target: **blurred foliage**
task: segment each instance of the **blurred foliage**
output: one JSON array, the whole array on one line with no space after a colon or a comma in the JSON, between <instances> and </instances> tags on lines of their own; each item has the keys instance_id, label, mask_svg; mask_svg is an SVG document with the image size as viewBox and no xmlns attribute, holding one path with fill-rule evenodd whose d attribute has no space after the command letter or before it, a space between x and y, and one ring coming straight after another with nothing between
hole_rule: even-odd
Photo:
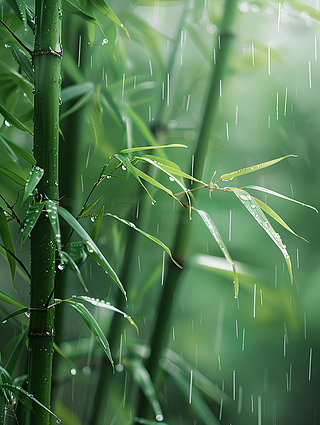
<instances>
[{"instance_id":1,"label":"blurred foliage","mask_svg":"<svg viewBox=\"0 0 320 425\"><path fill-rule=\"evenodd\" d=\"M232 266L221 258L221 251L200 218L192 211L192 244L188 263L181 276L175 298L166 350L159 362L160 378L150 387L141 364L150 354L149 344L158 302L169 260L163 249L172 247L180 205L166 193L146 183L154 204L146 192L139 190L139 180L122 167L99 181L99 176L113 154L136 146L178 144L188 145L189 149L172 148L155 154L175 163L189 175L204 110L208 84L215 69L216 52L221 48L218 33L224 3L220 1L125 1L108 2L119 22L110 22L103 2L66 2L64 13L64 35L72 34L73 44L65 38L62 68L60 206L73 213L87 215L79 220L115 271L128 268L124 285L129 302L124 311L139 327L140 334L122 317L120 333L111 328L113 311L92 306L85 309L88 313L84 321L71 309L64 309L58 345L65 358L56 356L52 409L65 424L89 424L97 399L105 413L98 423L127 424L134 422L139 386L156 402L154 420L139 419L140 423L154 423L156 415L167 424L310 423L319 415L317 383L320 377L318 330L319 316L318 216L314 211L263 192L260 198L283 218L289 227L310 242L299 239L270 219L275 231L280 232L291 258L294 282L291 287L284 257L233 194L205 187L198 190L196 208L207 212L213 219L235 264L240 286L239 299L234 299ZM319 209L318 191L320 172L316 162L319 157L319 37L317 3L240 2L234 26L234 38L226 74L221 82L219 113L214 119L205 167L199 180L209 182L217 167L219 175L291 154L297 155L269 168L232 180L232 186L262 186ZM1 211L8 209L3 199L13 206L24 199L18 177L25 182L33 165L31 157L16 149L14 142L32 154L32 86L29 72L17 58L21 47L5 28L0 26L0 133L1 167L19 177L0 172ZM64 299L83 293L77 275L81 272L91 297L107 301L118 307L118 288L101 267L96 267L94 254L85 258L82 243L65 254L72 257L75 265L65 272L67 282ZM26 315L22 314L1 325L1 385L25 385L14 381L26 373ZM5 249L1 248L1 318L29 304L28 275L19 264L11 286L14 263L8 263ZM94 321L109 341L116 372L107 382L108 394L97 390L104 354L89 331ZM14 14L11 2L0 1L1 17L28 47L33 45L33 31ZM28 210L27 202L22 208L20 222L8 221L14 252L28 270L28 248L19 253L20 240L19 228ZM21 404L14 392L8 392L6 423L16 423L12 411L23 417ZM181 191L181 186L155 168L147 173L175 194ZM161 241L161 247L139 233L131 246L129 222ZM92 209L84 214L82 208L91 189L98 182L90 200ZM109 213L101 220L99 229L93 227L101 210ZM61 220L62 236L69 237L66 221ZM108 172L120 163L114 159L108 168ZM110 353L101 335L104 352ZM69 241L80 244L74 234ZM57 317L64 307L56 308ZM128 152L128 161L136 154ZM193 181L191 188L201 185Z\"/></svg>"}]
</instances>

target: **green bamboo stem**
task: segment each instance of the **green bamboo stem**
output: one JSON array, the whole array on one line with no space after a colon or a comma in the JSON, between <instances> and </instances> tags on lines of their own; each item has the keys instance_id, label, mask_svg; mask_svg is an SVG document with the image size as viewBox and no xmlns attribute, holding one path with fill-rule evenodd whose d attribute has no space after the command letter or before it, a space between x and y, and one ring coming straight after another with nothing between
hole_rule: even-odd
<instances>
[{"instance_id":1,"label":"green bamboo stem","mask_svg":"<svg viewBox=\"0 0 320 425\"><path fill-rule=\"evenodd\" d=\"M38 200L45 196L58 202L58 151L59 129L59 105L61 53L61 20L62 16L61 1L37 0L35 8L36 16L36 32L33 58L35 85L34 112L34 155L38 165L45 170L44 175L38 186ZM29 357L28 361L29 373L29 380L28 391L43 404L50 409L52 364L53 354L54 320L54 309L44 310L33 310L34 308L41 309L46 303L54 287L55 271L55 236L49 220L43 211L31 235L31 311L29 333ZM35 413L30 413L27 419L28 423L34 425L45 425L50 423L50 416L48 412L38 406Z\"/></svg>"},{"instance_id":2,"label":"green bamboo stem","mask_svg":"<svg viewBox=\"0 0 320 425\"><path fill-rule=\"evenodd\" d=\"M235 12L237 8L237 1L233 0L226 0L224 8L224 14L220 29L220 35L221 49L218 50L217 59L210 85L209 91L195 154L194 175L198 178L202 178L211 133L212 125L216 116L219 98L220 82L224 75L227 60L233 36L232 32L232 28ZM158 361L166 344L169 328L174 295L177 288L178 282L181 276L182 270L170 263L165 279L164 286L157 311L151 342L151 354L146 362L146 366L154 383L157 379L158 368ZM191 224L186 210L181 210L179 219L179 223L177 227L173 253L174 258L184 267L190 250L191 240ZM147 401L144 396L140 395L140 399L136 416L146 418L151 417L150 408Z\"/></svg>"}]
</instances>

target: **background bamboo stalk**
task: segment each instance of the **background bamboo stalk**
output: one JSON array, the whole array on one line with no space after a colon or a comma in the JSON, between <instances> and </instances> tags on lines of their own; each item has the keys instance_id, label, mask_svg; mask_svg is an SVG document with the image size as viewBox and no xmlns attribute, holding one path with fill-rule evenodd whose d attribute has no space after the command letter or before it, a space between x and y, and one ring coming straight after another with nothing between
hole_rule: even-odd
<instances>
[{"instance_id":1,"label":"background bamboo stalk","mask_svg":"<svg viewBox=\"0 0 320 425\"><path fill-rule=\"evenodd\" d=\"M219 98L220 82L224 76L226 65L233 36L232 31L232 27L237 4L236 0L227 0L224 6L224 11L223 18L220 29L220 48L217 55L217 62L214 68L205 109L194 158L194 176L201 179L205 164L205 160L210 140L212 125L216 115ZM157 381L157 375L159 370L158 361L166 344L168 333L174 296L182 270L178 268L172 263L170 263L166 276L163 289L157 310L151 342L151 354L146 362L146 366L150 374L153 381ZM180 265L185 266L186 260L189 254L191 243L191 225L186 208L180 211L179 223L177 228L173 252L173 256ZM137 417L147 418L150 414L150 408L147 401L144 396L140 392L140 399L137 411Z\"/></svg>"},{"instance_id":2,"label":"background bamboo stalk","mask_svg":"<svg viewBox=\"0 0 320 425\"><path fill-rule=\"evenodd\" d=\"M36 1L36 32L33 59L35 84L34 113L34 141L33 150L38 166L44 169L44 174L38 186L38 202L45 197L58 202L58 151L59 129L59 97L61 77L60 72L62 50L61 45L61 20L62 16L61 1L52 2L47 0ZM31 310L29 334L29 384L28 391L47 407L50 407L54 328L54 310ZM55 271L55 235L49 220L44 210L32 232L31 245L31 308L42 308L47 302L54 287ZM29 413L29 424L49 424L49 413L38 406L35 414Z\"/></svg>"}]
</instances>

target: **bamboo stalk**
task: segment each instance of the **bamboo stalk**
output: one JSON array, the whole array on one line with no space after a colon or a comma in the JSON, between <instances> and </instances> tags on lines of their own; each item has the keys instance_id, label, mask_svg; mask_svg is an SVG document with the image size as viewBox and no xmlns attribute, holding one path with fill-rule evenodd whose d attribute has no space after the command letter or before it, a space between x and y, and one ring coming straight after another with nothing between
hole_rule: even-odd
<instances>
[{"instance_id":1,"label":"bamboo stalk","mask_svg":"<svg viewBox=\"0 0 320 425\"><path fill-rule=\"evenodd\" d=\"M59 129L59 106L61 52L61 22L62 14L61 1L37 0L35 8L36 14L36 32L33 59L35 84L34 115L34 138L33 151L38 165L45 170L44 175L38 186L38 200L45 196L52 200L58 201L58 151ZM46 407L50 408L52 365L53 355L54 321L54 310L32 310L35 308L40 309L44 307L54 287L55 271L55 236L49 220L43 211L31 235L31 310L29 333L29 357L28 361L29 375L28 391ZM42 425L49 424L49 413L38 406L34 414L29 413L27 420L30 425Z\"/></svg>"},{"instance_id":2,"label":"bamboo stalk","mask_svg":"<svg viewBox=\"0 0 320 425\"><path fill-rule=\"evenodd\" d=\"M219 97L220 83L224 75L227 60L233 36L232 31L233 20L238 3L234 0L226 0L224 7L224 14L220 29L220 37L221 49L218 50L217 59L217 63L214 68L203 118L195 154L194 175L198 178L202 178L205 160L209 144L212 125L216 116ZM146 366L154 382L156 381L159 368L158 361L165 346L167 340L174 295L178 285L182 270L170 263L165 280L163 289L157 310L151 342L151 354L146 362ZM177 227L173 253L173 257L184 267L190 250L191 240L191 223L189 219L187 210L182 209L179 218L179 223ZM147 401L141 393L136 416L144 418L150 417L150 408Z\"/></svg>"}]
</instances>

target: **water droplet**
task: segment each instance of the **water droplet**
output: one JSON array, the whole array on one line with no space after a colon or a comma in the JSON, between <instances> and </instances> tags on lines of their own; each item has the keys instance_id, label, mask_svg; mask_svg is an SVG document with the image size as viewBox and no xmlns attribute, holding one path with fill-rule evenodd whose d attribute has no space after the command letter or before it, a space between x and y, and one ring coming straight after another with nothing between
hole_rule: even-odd
<instances>
[{"instance_id":1,"label":"water droplet","mask_svg":"<svg viewBox=\"0 0 320 425\"><path fill-rule=\"evenodd\" d=\"M156 420L159 421L163 421L164 418L162 414L158 414L156 417Z\"/></svg>"},{"instance_id":2,"label":"water droplet","mask_svg":"<svg viewBox=\"0 0 320 425\"><path fill-rule=\"evenodd\" d=\"M104 39L102 42L102 45L104 45L108 43L108 39Z\"/></svg>"},{"instance_id":3,"label":"water droplet","mask_svg":"<svg viewBox=\"0 0 320 425\"><path fill-rule=\"evenodd\" d=\"M77 372L76 369L72 368L70 372L71 372L72 375L76 375Z\"/></svg>"},{"instance_id":4,"label":"water droplet","mask_svg":"<svg viewBox=\"0 0 320 425\"><path fill-rule=\"evenodd\" d=\"M122 164L122 168L121 166L122 170L126 171L127 168L126 168L124 164Z\"/></svg>"},{"instance_id":5,"label":"water droplet","mask_svg":"<svg viewBox=\"0 0 320 425\"><path fill-rule=\"evenodd\" d=\"M153 205L157 204L156 203L155 199L154 201L153 199L151 203L153 204L151 205Z\"/></svg>"},{"instance_id":6,"label":"water droplet","mask_svg":"<svg viewBox=\"0 0 320 425\"><path fill-rule=\"evenodd\" d=\"M107 179L111 179L112 176L111 175L107 175L106 177Z\"/></svg>"},{"instance_id":7,"label":"water droplet","mask_svg":"<svg viewBox=\"0 0 320 425\"><path fill-rule=\"evenodd\" d=\"M82 373L87 376L91 374L91 368L88 366L84 366L82 369Z\"/></svg>"},{"instance_id":8,"label":"water droplet","mask_svg":"<svg viewBox=\"0 0 320 425\"><path fill-rule=\"evenodd\" d=\"M9 121L5 120L4 122L5 126L10 127L11 127L11 123Z\"/></svg>"},{"instance_id":9,"label":"water droplet","mask_svg":"<svg viewBox=\"0 0 320 425\"><path fill-rule=\"evenodd\" d=\"M65 269L64 268L64 264L62 263L58 265L58 269L61 270Z\"/></svg>"},{"instance_id":10,"label":"water droplet","mask_svg":"<svg viewBox=\"0 0 320 425\"><path fill-rule=\"evenodd\" d=\"M91 219L91 222L93 222L95 221L95 217L91 217L90 221Z\"/></svg>"},{"instance_id":11,"label":"water droplet","mask_svg":"<svg viewBox=\"0 0 320 425\"><path fill-rule=\"evenodd\" d=\"M175 181L174 177L170 176L169 175L169 180L173 182L174 181Z\"/></svg>"}]
</instances>

